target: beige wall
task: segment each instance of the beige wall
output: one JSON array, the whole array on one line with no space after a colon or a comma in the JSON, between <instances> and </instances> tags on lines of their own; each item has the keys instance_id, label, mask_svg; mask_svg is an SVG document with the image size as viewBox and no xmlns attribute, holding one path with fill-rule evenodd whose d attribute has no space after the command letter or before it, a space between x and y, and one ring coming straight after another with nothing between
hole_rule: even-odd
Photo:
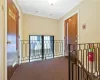
<instances>
[{"instance_id":1,"label":"beige wall","mask_svg":"<svg viewBox=\"0 0 100 80\"><path fill-rule=\"evenodd\" d=\"M0 80L1 80L2 76L2 72L3 64L3 48L4 44L2 43L4 39L3 38L3 34L4 36L3 31L3 23L2 25L3 20L2 22L3 16L3 11L0 10L0 37L3 39L0 39Z\"/></svg>"},{"instance_id":2,"label":"beige wall","mask_svg":"<svg viewBox=\"0 0 100 80\"><path fill-rule=\"evenodd\" d=\"M24 22L23 34L24 40L28 40L29 39L29 35L54 35L56 41L58 38L58 20L54 19L47 18L43 17L35 16L28 14L24 14L24 19L23 17L24 21L23 24Z\"/></svg>"},{"instance_id":3,"label":"beige wall","mask_svg":"<svg viewBox=\"0 0 100 80\"><path fill-rule=\"evenodd\" d=\"M4 0L0 0L0 80L4 80L4 70L5 62L4 64L5 58L4 59L5 54L4 56L5 50L4 52L5 48L4 50L5 44L4 45L5 40L5 36L4 38L5 35L4 30L5 32L4 27L4 10L2 10L2 5L4 5Z\"/></svg>"},{"instance_id":4,"label":"beige wall","mask_svg":"<svg viewBox=\"0 0 100 80\"><path fill-rule=\"evenodd\" d=\"M100 26L99 28L100 24L99 20L100 22L99 18L100 20L100 14L99 16L100 12L100 8L99 10L100 6L100 1L98 0L83 0L82 2L73 9L70 11L64 16L59 20L59 34L60 32L59 36L60 34L59 38L62 39L64 39L64 20L66 19L71 15L78 11L79 13L79 20L78 25L79 23L78 29L79 29L78 33L79 43L88 43L93 42L91 43L96 42L100 42L100 38L98 34L100 34ZM86 24L86 30L83 30L82 27L83 24ZM98 14L97 12L98 10Z\"/></svg>"},{"instance_id":5,"label":"beige wall","mask_svg":"<svg viewBox=\"0 0 100 80\"><path fill-rule=\"evenodd\" d=\"M97 11L97 16L96 14L97 23L98 29L97 27L98 31L99 32L100 32L100 0L98 0L97 7L96 5ZM98 34L99 34L100 33L98 33Z\"/></svg>"},{"instance_id":6,"label":"beige wall","mask_svg":"<svg viewBox=\"0 0 100 80\"><path fill-rule=\"evenodd\" d=\"M29 46L28 41L29 43L28 39L29 41L29 35L50 35L54 36L55 40L58 40L58 20L54 19L47 18L43 17L36 16L28 14L24 14L23 17L23 39L21 40L25 40L27 41L24 41L24 45L22 41L22 44L21 44L23 48L22 49L23 54L22 57L26 57L29 56Z\"/></svg>"}]
</instances>

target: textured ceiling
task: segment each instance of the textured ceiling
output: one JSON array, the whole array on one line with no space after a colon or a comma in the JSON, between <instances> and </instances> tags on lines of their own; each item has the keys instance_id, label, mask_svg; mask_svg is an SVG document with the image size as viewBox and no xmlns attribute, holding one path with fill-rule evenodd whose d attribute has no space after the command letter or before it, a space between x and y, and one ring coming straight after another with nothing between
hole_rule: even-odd
<instances>
[{"instance_id":1,"label":"textured ceiling","mask_svg":"<svg viewBox=\"0 0 100 80\"><path fill-rule=\"evenodd\" d=\"M24 13L33 14L34 15L46 17L51 18L58 19L65 15L65 14L73 8L78 4L79 4L81 0L56 0L56 3L54 5L50 5L48 2L48 0L18 0L18 2L22 9Z\"/></svg>"}]
</instances>

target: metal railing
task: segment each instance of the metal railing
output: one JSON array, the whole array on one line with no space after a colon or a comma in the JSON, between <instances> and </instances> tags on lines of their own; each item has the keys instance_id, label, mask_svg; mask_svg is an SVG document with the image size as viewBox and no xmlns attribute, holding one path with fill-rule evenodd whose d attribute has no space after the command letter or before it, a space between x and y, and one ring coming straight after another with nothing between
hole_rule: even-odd
<instances>
[{"instance_id":1,"label":"metal railing","mask_svg":"<svg viewBox=\"0 0 100 80\"><path fill-rule=\"evenodd\" d=\"M32 41L25 40L27 41L24 40L20 41L21 46L20 44L21 48L21 60L22 64L24 62L29 62L39 60L43 60L57 57L64 56L64 41L62 40L48 41L47 40L43 41L39 40L41 41L31 40Z\"/></svg>"},{"instance_id":2,"label":"metal railing","mask_svg":"<svg viewBox=\"0 0 100 80\"><path fill-rule=\"evenodd\" d=\"M99 67L100 63L100 57L99 59L100 55L100 43L89 43L87 44L69 44L69 80L100 80L100 65Z\"/></svg>"}]
</instances>

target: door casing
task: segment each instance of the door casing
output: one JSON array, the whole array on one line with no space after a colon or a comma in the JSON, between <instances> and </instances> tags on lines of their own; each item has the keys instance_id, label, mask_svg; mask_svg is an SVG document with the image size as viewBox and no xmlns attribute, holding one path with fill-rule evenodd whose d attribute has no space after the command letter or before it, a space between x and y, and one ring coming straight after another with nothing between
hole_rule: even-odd
<instances>
[{"instance_id":1,"label":"door casing","mask_svg":"<svg viewBox=\"0 0 100 80\"><path fill-rule=\"evenodd\" d=\"M19 54L18 52L19 50L18 51L19 47L18 44L19 44L18 40L19 41L18 35L19 37L19 12L14 3L13 0L7 0L7 34L6 32L7 36L7 45L6 43L7 49L7 73L8 80L10 80L17 67L19 66L19 62L18 64L19 60L18 62L19 58L18 60L19 56L18 58ZM9 60L12 59L13 60L9 65ZM10 39L8 38L10 35L11 38ZM15 47L13 48L16 50L12 51L13 49L12 48ZM10 58L8 56L9 56L13 56ZM16 61L15 59L16 56ZM13 47L11 47L12 45Z\"/></svg>"},{"instance_id":2,"label":"door casing","mask_svg":"<svg viewBox=\"0 0 100 80\"><path fill-rule=\"evenodd\" d=\"M64 48L65 46L64 51L66 56L68 56L68 47L67 49L69 42L68 44L68 39L69 37L67 36L70 36L68 30L69 32L68 27L69 27L68 24L68 20L72 18L73 16L77 15L77 27L76 31L77 43L76 44L80 43L79 42L79 11L76 12L71 15L66 19L65 18L64 25ZM71 44L71 43L70 42L70 44ZM74 42L74 44L75 44L75 43Z\"/></svg>"}]
</instances>

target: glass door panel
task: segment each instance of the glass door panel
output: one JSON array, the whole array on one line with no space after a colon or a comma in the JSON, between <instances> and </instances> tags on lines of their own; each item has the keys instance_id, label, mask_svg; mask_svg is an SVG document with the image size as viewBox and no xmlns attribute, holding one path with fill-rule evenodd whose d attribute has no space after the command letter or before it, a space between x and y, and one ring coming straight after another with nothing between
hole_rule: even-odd
<instances>
[{"instance_id":1,"label":"glass door panel","mask_svg":"<svg viewBox=\"0 0 100 80\"><path fill-rule=\"evenodd\" d=\"M52 36L44 36L44 56L46 59L53 58L54 48L53 50L54 46L54 39L53 41L54 37Z\"/></svg>"},{"instance_id":2,"label":"glass door panel","mask_svg":"<svg viewBox=\"0 0 100 80\"><path fill-rule=\"evenodd\" d=\"M42 40L41 36L30 36L30 59L33 60L40 60L42 57L42 50L41 52L42 48Z\"/></svg>"},{"instance_id":3,"label":"glass door panel","mask_svg":"<svg viewBox=\"0 0 100 80\"><path fill-rule=\"evenodd\" d=\"M30 60L32 61L36 61L34 60L38 61L37 60L45 59L49 59L54 57L54 36L30 36L30 48L29 46L30 52Z\"/></svg>"}]
</instances>

